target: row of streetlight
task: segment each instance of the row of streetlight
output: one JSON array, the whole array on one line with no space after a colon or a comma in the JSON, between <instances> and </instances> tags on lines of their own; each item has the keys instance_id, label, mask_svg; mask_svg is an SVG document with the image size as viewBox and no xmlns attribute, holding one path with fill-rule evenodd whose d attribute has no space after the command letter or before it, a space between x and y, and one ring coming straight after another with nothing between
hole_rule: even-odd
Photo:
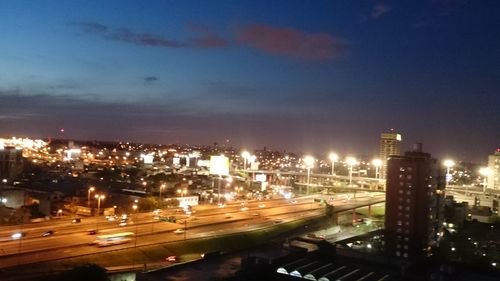
<instances>
[{"instance_id":1,"label":"row of streetlight","mask_svg":"<svg viewBox=\"0 0 500 281\"><path fill-rule=\"evenodd\" d=\"M492 168L486 167L481 167L479 170L480 175L483 176L483 192L487 191L486 190L487 183L488 178L493 172ZM445 187L447 187L449 182L452 178L452 175L450 174L450 170L454 165L455 167L455 163L452 159L447 159L443 161L443 165L447 168L445 183Z\"/></svg>"},{"instance_id":2,"label":"row of streetlight","mask_svg":"<svg viewBox=\"0 0 500 281\"><path fill-rule=\"evenodd\" d=\"M98 206L97 215L101 214L100 213L100 209L101 199L103 202L106 197L104 194L96 194L95 193L94 198L98 200ZM88 201L87 201L89 208L90 206L90 199L91 193L95 192L96 191L95 187L90 187L88 190Z\"/></svg>"},{"instance_id":3,"label":"row of streetlight","mask_svg":"<svg viewBox=\"0 0 500 281\"><path fill-rule=\"evenodd\" d=\"M247 168L247 162L250 163L254 163L256 159L256 157L255 155L251 155L248 151L243 151L241 154L241 155L244 160L244 170L248 169Z\"/></svg>"}]
</instances>

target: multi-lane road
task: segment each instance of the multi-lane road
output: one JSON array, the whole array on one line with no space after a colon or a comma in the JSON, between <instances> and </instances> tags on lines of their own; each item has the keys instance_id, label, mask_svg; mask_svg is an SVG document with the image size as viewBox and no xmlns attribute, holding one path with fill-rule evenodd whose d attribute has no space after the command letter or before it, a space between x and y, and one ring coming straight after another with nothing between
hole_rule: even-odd
<instances>
[{"instance_id":1,"label":"multi-lane road","mask_svg":"<svg viewBox=\"0 0 500 281\"><path fill-rule=\"evenodd\" d=\"M324 212L324 206L315 202L311 196L289 200L282 199L228 204L222 208L217 206L194 206L195 213L190 216L171 210L163 211L163 216L176 216L182 223L163 222L153 219L153 213L143 213L131 214L127 226L119 226L119 221L108 221L103 217L82 218L81 223L73 224L70 219L63 219L17 226L6 226L0 228L0 268L10 267L23 264L60 259L96 253L106 252L133 247L141 247L155 244L207 237L239 232L248 231L310 216L321 216ZM96 239L96 235L88 235L90 230L98 229L98 235L110 234L122 232L131 232L135 233L135 238L129 243L105 247L99 247L90 244ZM369 202L383 200L383 195L373 196L359 196L355 199L346 200L341 197L330 202L344 210L361 205L365 205ZM11 235L16 232L21 232L26 235L18 240L12 240ZM55 232L52 236L42 237L43 233L50 230ZM186 229L185 233L177 234L173 232L177 229Z\"/></svg>"}]
</instances>

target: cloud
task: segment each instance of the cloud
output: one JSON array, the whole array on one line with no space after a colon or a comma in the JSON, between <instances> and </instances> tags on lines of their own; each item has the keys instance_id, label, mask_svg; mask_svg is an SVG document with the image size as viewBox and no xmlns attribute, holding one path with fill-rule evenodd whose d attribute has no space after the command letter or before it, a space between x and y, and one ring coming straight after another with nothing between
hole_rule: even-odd
<instances>
[{"instance_id":1,"label":"cloud","mask_svg":"<svg viewBox=\"0 0 500 281\"><path fill-rule=\"evenodd\" d=\"M149 82L147 83L158 81L159 79L158 77L154 76L146 76L148 77L144 77L145 82Z\"/></svg>"},{"instance_id":2,"label":"cloud","mask_svg":"<svg viewBox=\"0 0 500 281\"><path fill-rule=\"evenodd\" d=\"M333 38L330 34L323 32L315 32L311 33L305 32L292 28L278 28L265 25L250 25L252 26L241 27L236 30L236 38L239 43L255 48L266 53L287 56L301 59L312 60L327 60L335 58L339 56L343 50L344 44L343 40Z\"/></svg>"},{"instance_id":3,"label":"cloud","mask_svg":"<svg viewBox=\"0 0 500 281\"><path fill-rule=\"evenodd\" d=\"M192 39L192 42L194 46L202 48L220 48L227 47L229 44L227 40L221 37L220 37L213 35L209 35L198 38Z\"/></svg>"},{"instance_id":4,"label":"cloud","mask_svg":"<svg viewBox=\"0 0 500 281\"><path fill-rule=\"evenodd\" d=\"M370 18L373 19L377 19L388 13L392 10L392 7L382 3L379 3L374 6L370 15Z\"/></svg>"},{"instance_id":5,"label":"cloud","mask_svg":"<svg viewBox=\"0 0 500 281\"><path fill-rule=\"evenodd\" d=\"M192 44L197 47L206 48L221 48L226 47L230 44L227 40L219 36L209 27L204 25L192 23L187 23L186 27L189 31L200 34L200 38L195 38L191 40Z\"/></svg>"},{"instance_id":6,"label":"cloud","mask_svg":"<svg viewBox=\"0 0 500 281\"><path fill-rule=\"evenodd\" d=\"M203 33L202 35L191 39L187 41L180 41L168 38L162 35L148 32L137 32L130 28L114 28L95 22L90 21L76 24L81 27L85 33L97 35L105 39L129 43L138 45L158 47L169 48L217 48L226 47L229 43L223 38L218 36L213 32L207 29L203 30L201 26L196 29L192 27L189 29L193 32Z\"/></svg>"},{"instance_id":7,"label":"cloud","mask_svg":"<svg viewBox=\"0 0 500 281\"><path fill-rule=\"evenodd\" d=\"M85 32L92 33L102 33L107 31L108 29L108 27L99 23L93 22L83 22L78 24L83 28Z\"/></svg>"}]
</instances>

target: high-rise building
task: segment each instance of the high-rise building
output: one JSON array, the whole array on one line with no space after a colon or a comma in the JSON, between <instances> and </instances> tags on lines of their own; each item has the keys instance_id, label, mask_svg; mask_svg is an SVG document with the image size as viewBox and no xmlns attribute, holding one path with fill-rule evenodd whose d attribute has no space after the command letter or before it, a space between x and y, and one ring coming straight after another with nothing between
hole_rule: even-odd
<instances>
[{"instance_id":1,"label":"high-rise building","mask_svg":"<svg viewBox=\"0 0 500 281\"><path fill-rule=\"evenodd\" d=\"M394 155L400 155L400 144L402 140L401 134L391 132L389 133L382 133L380 139L380 159L382 160L382 164L380 168L380 174L381 178L386 178L387 164L387 160L389 156Z\"/></svg>"},{"instance_id":2,"label":"high-rise building","mask_svg":"<svg viewBox=\"0 0 500 281\"><path fill-rule=\"evenodd\" d=\"M444 177L438 161L432 158L430 154L422 152L420 143L414 147L413 151L406 152L404 156L391 156L388 161L387 172L385 227L386 249L389 256L394 258L411 259L426 255L434 244L439 241L439 233L442 226L444 213Z\"/></svg>"},{"instance_id":3,"label":"high-rise building","mask_svg":"<svg viewBox=\"0 0 500 281\"><path fill-rule=\"evenodd\" d=\"M490 173L488 177L488 188L491 189L500 189L500 148L497 148L494 154L490 155L488 158L488 168L490 169Z\"/></svg>"},{"instance_id":4,"label":"high-rise building","mask_svg":"<svg viewBox=\"0 0 500 281\"><path fill-rule=\"evenodd\" d=\"M18 149L14 147L6 146L4 147L0 146L0 180L6 179L10 179L14 178L21 172L23 168L23 164L22 149Z\"/></svg>"}]
</instances>

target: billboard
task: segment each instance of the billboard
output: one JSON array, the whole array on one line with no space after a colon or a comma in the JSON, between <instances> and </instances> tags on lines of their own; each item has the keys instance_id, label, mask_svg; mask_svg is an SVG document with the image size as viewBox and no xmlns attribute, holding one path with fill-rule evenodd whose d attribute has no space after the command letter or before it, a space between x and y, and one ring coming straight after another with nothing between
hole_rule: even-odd
<instances>
[{"instance_id":1,"label":"billboard","mask_svg":"<svg viewBox=\"0 0 500 281\"><path fill-rule=\"evenodd\" d=\"M266 182L267 180L267 178L265 174L256 174L255 178L256 180L257 181L262 182Z\"/></svg>"},{"instance_id":2,"label":"billboard","mask_svg":"<svg viewBox=\"0 0 500 281\"><path fill-rule=\"evenodd\" d=\"M154 156L150 154L148 155L142 154L140 155L144 162L144 164L152 164L153 162Z\"/></svg>"},{"instance_id":3,"label":"billboard","mask_svg":"<svg viewBox=\"0 0 500 281\"><path fill-rule=\"evenodd\" d=\"M211 156L210 161L210 174L214 175L227 176L229 175L229 160L227 157L220 155L222 156Z\"/></svg>"}]
</instances>

